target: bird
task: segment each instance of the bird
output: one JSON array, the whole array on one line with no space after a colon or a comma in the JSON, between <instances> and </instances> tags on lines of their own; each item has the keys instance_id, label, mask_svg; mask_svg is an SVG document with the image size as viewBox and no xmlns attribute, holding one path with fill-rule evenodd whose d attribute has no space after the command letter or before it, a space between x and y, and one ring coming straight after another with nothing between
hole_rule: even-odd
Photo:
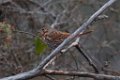
<instances>
[{"instance_id":1,"label":"bird","mask_svg":"<svg viewBox=\"0 0 120 80\"><path fill-rule=\"evenodd\" d=\"M41 39L49 46L47 47L54 48L55 48L63 42L65 38L66 38L71 34L67 32L64 32L57 30L53 28L47 27L43 27L39 32Z\"/></svg>"},{"instance_id":2,"label":"bird","mask_svg":"<svg viewBox=\"0 0 120 80\"><path fill-rule=\"evenodd\" d=\"M48 46L49 47L53 49L57 47L59 45L69 36L70 36L70 33L66 32L63 32L53 28L49 27L44 27L40 29L39 34L41 38ZM81 33L78 35L77 34L78 37L82 35L87 34L93 31L91 30L89 31L88 31Z\"/></svg>"}]
</instances>

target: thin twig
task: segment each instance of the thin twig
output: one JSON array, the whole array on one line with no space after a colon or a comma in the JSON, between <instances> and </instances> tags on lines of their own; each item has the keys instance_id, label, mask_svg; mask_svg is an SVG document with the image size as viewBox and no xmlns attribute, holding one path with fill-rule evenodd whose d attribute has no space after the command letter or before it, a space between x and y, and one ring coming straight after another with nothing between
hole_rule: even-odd
<instances>
[{"instance_id":1,"label":"thin twig","mask_svg":"<svg viewBox=\"0 0 120 80\"><path fill-rule=\"evenodd\" d=\"M59 23L58 22L60 18L66 11L65 9L62 13L58 14L54 22L50 27L53 28L55 28L55 25L56 27Z\"/></svg>"},{"instance_id":2,"label":"thin twig","mask_svg":"<svg viewBox=\"0 0 120 80\"><path fill-rule=\"evenodd\" d=\"M82 72L74 71L70 71L56 70L44 70L46 71L42 74L56 75L60 75L73 76L83 77L87 77L96 79L101 80L120 80L120 76L115 76L102 74L98 74L87 72Z\"/></svg>"},{"instance_id":3,"label":"thin twig","mask_svg":"<svg viewBox=\"0 0 120 80\"><path fill-rule=\"evenodd\" d=\"M95 71L95 73L99 73L99 69L97 68L96 64L94 64L90 57L85 53L82 51L79 45L74 46L76 47L76 48L85 58L93 68Z\"/></svg>"},{"instance_id":4,"label":"thin twig","mask_svg":"<svg viewBox=\"0 0 120 80\"><path fill-rule=\"evenodd\" d=\"M22 31L18 30L13 30L13 32L17 32L26 34L30 35L34 37L36 37L36 35L29 32Z\"/></svg>"}]
</instances>

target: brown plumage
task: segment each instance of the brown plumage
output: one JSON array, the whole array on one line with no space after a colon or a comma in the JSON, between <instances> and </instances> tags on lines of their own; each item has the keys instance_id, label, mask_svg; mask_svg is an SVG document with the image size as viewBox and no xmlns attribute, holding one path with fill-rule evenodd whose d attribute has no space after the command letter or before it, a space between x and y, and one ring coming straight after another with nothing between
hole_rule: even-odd
<instances>
[{"instance_id":1,"label":"brown plumage","mask_svg":"<svg viewBox=\"0 0 120 80\"><path fill-rule=\"evenodd\" d=\"M45 27L41 29L40 32L40 36L43 40L43 41L47 43L49 47L53 48L57 47L60 43L62 43L64 39L68 37L70 34L70 33L58 31L58 30L51 28Z\"/></svg>"}]
</instances>

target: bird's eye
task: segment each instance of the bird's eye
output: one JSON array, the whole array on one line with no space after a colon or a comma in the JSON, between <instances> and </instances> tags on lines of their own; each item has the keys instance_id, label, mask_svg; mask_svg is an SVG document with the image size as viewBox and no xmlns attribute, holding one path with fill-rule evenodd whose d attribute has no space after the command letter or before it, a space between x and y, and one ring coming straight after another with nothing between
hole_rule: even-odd
<instances>
[{"instance_id":1,"label":"bird's eye","mask_svg":"<svg viewBox=\"0 0 120 80\"><path fill-rule=\"evenodd\" d=\"M43 33L47 33L49 31L48 28L42 28L41 30Z\"/></svg>"}]
</instances>

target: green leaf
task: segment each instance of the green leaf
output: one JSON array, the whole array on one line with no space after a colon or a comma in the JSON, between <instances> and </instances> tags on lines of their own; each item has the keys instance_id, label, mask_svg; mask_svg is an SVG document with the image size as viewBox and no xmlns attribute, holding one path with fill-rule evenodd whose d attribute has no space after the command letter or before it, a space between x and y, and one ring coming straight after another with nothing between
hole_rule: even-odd
<instances>
[{"instance_id":1,"label":"green leaf","mask_svg":"<svg viewBox=\"0 0 120 80\"><path fill-rule=\"evenodd\" d=\"M38 55L42 54L46 49L48 46L38 37L36 37L34 41L35 47L35 53Z\"/></svg>"}]
</instances>

